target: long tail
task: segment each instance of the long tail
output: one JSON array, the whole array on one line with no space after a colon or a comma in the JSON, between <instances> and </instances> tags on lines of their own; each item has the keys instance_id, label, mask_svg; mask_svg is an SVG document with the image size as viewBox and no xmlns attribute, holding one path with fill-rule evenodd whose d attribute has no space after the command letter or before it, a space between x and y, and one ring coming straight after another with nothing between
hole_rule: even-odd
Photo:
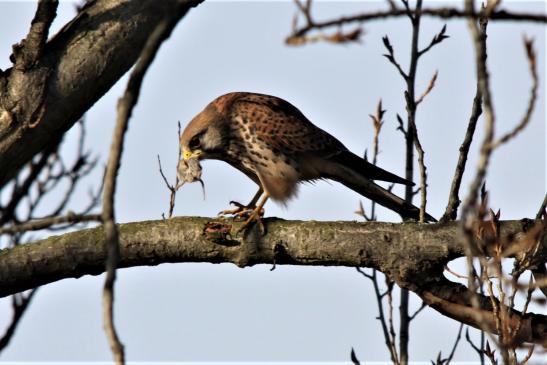
<instances>
[{"instance_id":1,"label":"long tail","mask_svg":"<svg viewBox=\"0 0 547 365\"><path fill-rule=\"evenodd\" d=\"M332 157L330 160L335 163L334 168L329 169L330 178L341 183L351 189L383 206L396 212L404 219L410 219L419 220L419 208L406 202L401 198L373 182L372 180L379 180L404 184L407 185L414 185L413 183L367 162L356 155L348 151ZM428 222L436 222L435 218L426 213L424 218Z\"/></svg>"}]
</instances>

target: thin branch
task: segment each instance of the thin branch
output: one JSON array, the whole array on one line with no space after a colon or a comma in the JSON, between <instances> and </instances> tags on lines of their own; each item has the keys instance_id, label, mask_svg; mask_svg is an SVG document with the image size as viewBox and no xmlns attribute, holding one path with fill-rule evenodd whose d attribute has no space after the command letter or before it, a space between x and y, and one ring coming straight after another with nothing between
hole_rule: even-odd
<instances>
[{"instance_id":1,"label":"thin branch","mask_svg":"<svg viewBox=\"0 0 547 365\"><path fill-rule=\"evenodd\" d=\"M372 271L372 275L365 273L361 268L357 267L357 271L367 278L372 281L379 313L378 317L375 318L380 321L381 326L386 346L390 354L390 357L393 364L398 364L399 362L397 350L394 339L394 335L392 335L393 327L391 322L390 331L387 326L384 311L382 298L390 292L391 293L393 285L388 286L387 291L383 294L381 293L377 279L377 270L373 269ZM390 313L392 310L391 306Z\"/></svg>"},{"instance_id":2,"label":"thin branch","mask_svg":"<svg viewBox=\"0 0 547 365\"><path fill-rule=\"evenodd\" d=\"M405 139L406 140L407 131L404 127L403 121L401 116L398 114L397 113L396 117L398 125L399 126L395 129L398 130L403 134L403 136Z\"/></svg>"},{"instance_id":3,"label":"thin branch","mask_svg":"<svg viewBox=\"0 0 547 365\"><path fill-rule=\"evenodd\" d=\"M360 365L360 362L357 357L353 348L352 346L350 356L352 363L352 364L356 365Z\"/></svg>"},{"instance_id":4,"label":"thin branch","mask_svg":"<svg viewBox=\"0 0 547 365\"><path fill-rule=\"evenodd\" d=\"M12 306L13 312L12 319L9 325L0 339L0 352L7 347L10 342L21 319L31 301L36 293L38 289L37 288L32 290L27 294L19 293L12 295Z\"/></svg>"},{"instance_id":5,"label":"thin branch","mask_svg":"<svg viewBox=\"0 0 547 365\"><path fill-rule=\"evenodd\" d=\"M388 3L390 7L390 9L395 10L398 8L394 0L387 0Z\"/></svg>"},{"instance_id":6,"label":"thin branch","mask_svg":"<svg viewBox=\"0 0 547 365\"><path fill-rule=\"evenodd\" d=\"M393 312L393 298L392 294L393 290L393 284L386 276L385 281L386 281L387 289L385 294L387 298L388 311L389 336L389 340L392 345L394 354L396 355L394 364L401 365L403 353L399 356L397 353L396 340L396 334L394 329ZM399 338L399 349L401 349L401 341Z\"/></svg>"},{"instance_id":7,"label":"thin branch","mask_svg":"<svg viewBox=\"0 0 547 365\"><path fill-rule=\"evenodd\" d=\"M416 17L417 16L430 16L444 19L455 18L465 18L477 20L481 18L483 13L472 10L463 10L447 7L445 8L423 8L419 10L395 9L366 13L350 16L343 16L336 19L328 20L319 22L315 21L311 24L307 24L299 29L294 29L291 35L287 36L286 43L293 42L295 39L304 37L310 32L314 30L319 30L330 27L338 27L346 24L355 23L362 23L368 21L404 16ZM501 10L494 10L488 15L489 20L500 21L519 21L530 22L547 23L547 15L530 13L524 13Z\"/></svg>"},{"instance_id":8,"label":"thin branch","mask_svg":"<svg viewBox=\"0 0 547 365\"><path fill-rule=\"evenodd\" d=\"M492 143L488 148L494 149L514 138L527 126L531 118L537 99L537 91L539 82L538 78L537 69L536 54L533 45L533 40L524 38L523 40L529 64L530 72L533 80L528 105L525 113L521 120L512 131L510 131Z\"/></svg>"},{"instance_id":9,"label":"thin branch","mask_svg":"<svg viewBox=\"0 0 547 365\"><path fill-rule=\"evenodd\" d=\"M463 329L464 323L461 323L459 328L458 333L456 338L452 349L445 363L447 365L449 365L452 360L461 338L461 334Z\"/></svg>"},{"instance_id":10,"label":"thin branch","mask_svg":"<svg viewBox=\"0 0 547 365\"><path fill-rule=\"evenodd\" d=\"M352 42L356 42L359 43L363 31L361 27L357 27L350 31L345 32L340 28L335 33L327 35L327 34L320 33L313 36L307 36L289 37L285 40L287 45L296 46L320 41L324 41L337 44L344 44ZM311 10L312 0L306 0L305 5L299 0L294 0L294 2L297 7L299 12L303 15L306 22L306 27L314 27L315 23L311 14ZM296 31L298 22L298 13L296 13L293 18L293 24L292 26L293 32Z\"/></svg>"},{"instance_id":11,"label":"thin branch","mask_svg":"<svg viewBox=\"0 0 547 365\"><path fill-rule=\"evenodd\" d=\"M403 70L399 63L395 59L393 46L391 44L387 35L382 38L382 40L384 45L388 52L387 54L383 54L383 56L387 58L395 67L404 80L407 81L409 77Z\"/></svg>"},{"instance_id":12,"label":"thin branch","mask_svg":"<svg viewBox=\"0 0 547 365\"><path fill-rule=\"evenodd\" d=\"M159 168L159 171L167 187L170 191L170 198L169 209L168 218L171 218L174 209L175 203L176 193L177 189L176 188L178 185L178 175L176 179L175 185L171 185L166 178L162 169L160 157L161 156L157 155Z\"/></svg>"},{"instance_id":13,"label":"thin branch","mask_svg":"<svg viewBox=\"0 0 547 365\"><path fill-rule=\"evenodd\" d=\"M534 352L535 346L531 346L529 349L528 353L526 355L521 361L517 362L517 365L523 365L527 363L530 359Z\"/></svg>"},{"instance_id":14,"label":"thin branch","mask_svg":"<svg viewBox=\"0 0 547 365\"><path fill-rule=\"evenodd\" d=\"M374 165L376 165L379 152L379 136L381 132L382 127L384 123L383 118L385 114L386 110L383 109L382 104L382 100L380 99L377 105L375 115L369 115L372 121L374 133L373 136L372 163ZM376 216L375 212L376 204L372 199L371 204L371 215L369 220L364 213L364 210L361 203L360 207L364 217L368 220L371 221L376 220Z\"/></svg>"},{"instance_id":15,"label":"thin branch","mask_svg":"<svg viewBox=\"0 0 547 365\"><path fill-rule=\"evenodd\" d=\"M475 51L475 59L478 88L482 96L485 116L484 131L484 136L480 151L479 159L475 176L471 183L468 194L462 209L462 228L465 244L466 242L466 255L468 274L468 287L471 293L471 302L473 307L476 311L478 320L484 327L491 328L491 323L486 325L487 318L478 309L480 305L478 298L475 271L473 265L473 255L475 236L474 238L472 226L476 220L483 220L479 215L480 211L477 204L478 193L480 186L484 184L484 179L489 162L492 150L488 148L494 137L494 124L495 118L492 105L489 81L489 76L486 64L487 53L486 50L486 32L481 31L481 29L486 29L487 18L480 18L480 29L474 19L468 19L468 25L472 38ZM473 0L466 0L465 5L467 11L475 12Z\"/></svg>"},{"instance_id":16,"label":"thin branch","mask_svg":"<svg viewBox=\"0 0 547 365\"><path fill-rule=\"evenodd\" d=\"M424 92L416 101L416 105L419 105L425 98L433 89L435 85L438 75L438 69L433 75L429 82L428 86Z\"/></svg>"},{"instance_id":17,"label":"thin branch","mask_svg":"<svg viewBox=\"0 0 547 365\"><path fill-rule=\"evenodd\" d=\"M421 311L426 308L426 306L425 302L422 301L422 303L418 309L411 315L409 317L409 321L410 321L414 320Z\"/></svg>"},{"instance_id":18,"label":"thin branch","mask_svg":"<svg viewBox=\"0 0 547 365\"><path fill-rule=\"evenodd\" d=\"M446 23L442 28L440 32L434 36L430 43L427 47L423 49L418 52L418 57L420 57L424 54L428 52L430 49L436 45L440 44L443 40L449 38L449 37L446 33Z\"/></svg>"},{"instance_id":19,"label":"thin branch","mask_svg":"<svg viewBox=\"0 0 547 365\"><path fill-rule=\"evenodd\" d=\"M17 207L23 198L27 197L29 190L35 182L37 178L47 165L48 160L53 153L55 153L61 141L60 138L49 145L47 149L43 151L37 161L29 163L29 172L24 181L21 185L15 184L12 193L9 203L2 210L0 218L0 226L8 222L14 218L14 214Z\"/></svg>"},{"instance_id":20,"label":"thin branch","mask_svg":"<svg viewBox=\"0 0 547 365\"><path fill-rule=\"evenodd\" d=\"M536 215L536 220L539 220L545 213L547 206L547 195L546 193L543 201Z\"/></svg>"},{"instance_id":21,"label":"thin branch","mask_svg":"<svg viewBox=\"0 0 547 365\"><path fill-rule=\"evenodd\" d=\"M409 120L412 124L410 129L414 134L414 145L418 154L418 163L420 174L420 191L421 199L419 219L421 223L425 222L426 207L427 201L427 174L426 172L427 168L425 164L425 153L419 139L417 129L414 118L409 118Z\"/></svg>"},{"instance_id":22,"label":"thin branch","mask_svg":"<svg viewBox=\"0 0 547 365\"><path fill-rule=\"evenodd\" d=\"M489 163L492 150L489 147L494 139L494 127L495 117L492 102L489 79L489 73L487 69L486 62L487 55L486 50L486 33L480 30L475 21L471 19L468 24L473 40L475 51L476 70L478 86L482 95L485 121L485 127L483 141L481 146L479 159L475 176L471 183L468 196L462 209L464 220L468 218L471 211L475 207L477 200L479 188L483 183L487 168ZM481 21L481 29L486 29L485 21L484 17ZM466 0L466 4L472 8L473 0Z\"/></svg>"},{"instance_id":23,"label":"thin branch","mask_svg":"<svg viewBox=\"0 0 547 365\"><path fill-rule=\"evenodd\" d=\"M538 284L538 288L539 288L545 297L547 297L547 264L543 263L545 264L538 264L538 266L532 270L536 284Z\"/></svg>"},{"instance_id":24,"label":"thin branch","mask_svg":"<svg viewBox=\"0 0 547 365\"><path fill-rule=\"evenodd\" d=\"M483 345L479 346L475 345L473 341L471 339L469 333L469 327L467 327L466 330L466 334L465 336L466 340L477 354L479 355L481 365L485 364L484 363L484 354L482 350Z\"/></svg>"},{"instance_id":25,"label":"thin branch","mask_svg":"<svg viewBox=\"0 0 547 365\"><path fill-rule=\"evenodd\" d=\"M412 181L414 172L414 157L413 148L415 144L415 138L417 135L415 119L416 115L415 81L416 77L419 55L418 49L419 45L419 37L421 18L422 0L416 0L414 16L407 1L403 1L407 15L411 21L412 27L412 34L410 52L410 62L408 72L402 76L406 83L405 97L407 116L407 121L406 130L404 133L406 149L405 158L405 179ZM409 339L410 319L408 311L409 307L409 290L405 288L401 288L400 293L399 320L399 343L400 363L404 365L408 364L409 355L408 348ZM412 186L405 186L405 202L412 204L413 197ZM425 222L425 210L420 207L420 221ZM402 127L402 120L398 115L398 120ZM404 132L404 128L400 129Z\"/></svg>"},{"instance_id":26,"label":"thin branch","mask_svg":"<svg viewBox=\"0 0 547 365\"><path fill-rule=\"evenodd\" d=\"M170 185L162 169L161 162L159 154L157 157L158 159L159 171L162 177L165 184L170 191L170 199L169 212L168 218L171 218L174 209L175 203L176 193L179 187L179 175L180 174L176 173L175 181L174 185ZM179 142L178 145L178 150L177 169L178 167L178 163L180 163L182 154L182 150ZM180 141L181 135L181 125L179 120L178 125L178 136L177 141ZM203 182L201 181L203 188Z\"/></svg>"},{"instance_id":27,"label":"thin branch","mask_svg":"<svg viewBox=\"0 0 547 365\"><path fill-rule=\"evenodd\" d=\"M76 214L72 212L68 212L65 216L50 217L27 221L21 224L0 228L0 234L12 234L45 229L56 225L70 223L72 224L86 222L101 222L101 215L97 214L84 215L80 214Z\"/></svg>"},{"instance_id":28,"label":"thin branch","mask_svg":"<svg viewBox=\"0 0 547 365\"><path fill-rule=\"evenodd\" d=\"M445 222L456 219L457 215L457 210L461 202L459 198L459 192L463 175L465 170L468 155L478 120L482 112L482 95L478 80L477 79L476 92L473 101L471 112L465 136L463 141L459 149L459 156L451 186L449 196L449 200L446 207L445 212L440 221ZM481 25L480 32L481 38L486 39L486 32L487 22L483 22Z\"/></svg>"},{"instance_id":29,"label":"thin branch","mask_svg":"<svg viewBox=\"0 0 547 365\"><path fill-rule=\"evenodd\" d=\"M120 252L119 233L115 224L114 201L117 174L120 166L125 133L134 107L138 101L141 85L145 74L154 59L161 44L167 39L178 22L188 10L185 3L181 2L176 11L159 23L151 33L142 50L139 59L132 72L123 96L118 101L118 115L105 176L102 217L107 245L106 275L103 293L103 320L105 329L115 362L119 365L125 363L124 348L115 329L113 320L114 283L116 278L116 268L118 264Z\"/></svg>"}]
</instances>

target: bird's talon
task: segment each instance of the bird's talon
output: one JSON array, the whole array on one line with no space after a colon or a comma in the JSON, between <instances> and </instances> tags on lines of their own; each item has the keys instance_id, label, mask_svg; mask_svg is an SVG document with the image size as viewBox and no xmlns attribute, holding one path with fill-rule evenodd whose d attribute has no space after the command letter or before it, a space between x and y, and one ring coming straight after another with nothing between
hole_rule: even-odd
<instances>
[{"instance_id":1,"label":"bird's talon","mask_svg":"<svg viewBox=\"0 0 547 365\"><path fill-rule=\"evenodd\" d=\"M243 231L244 231L248 228L254 223L258 223L261 234L264 235L266 232L265 226L263 222L262 217L264 213L264 209L262 209L258 212L254 209L247 219L243 224L237 231L236 234L238 234Z\"/></svg>"},{"instance_id":2,"label":"bird's talon","mask_svg":"<svg viewBox=\"0 0 547 365\"><path fill-rule=\"evenodd\" d=\"M232 215L234 219L239 218L248 218L252 212L256 209L254 205L244 205L240 203L234 201L230 201L229 204L237 206L235 207L237 208L224 210L219 212L218 215Z\"/></svg>"},{"instance_id":3,"label":"bird's talon","mask_svg":"<svg viewBox=\"0 0 547 365\"><path fill-rule=\"evenodd\" d=\"M242 204L238 202L234 201L230 201L229 203L230 205L234 205L241 209L246 208L247 208L249 207L245 206Z\"/></svg>"}]
</instances>

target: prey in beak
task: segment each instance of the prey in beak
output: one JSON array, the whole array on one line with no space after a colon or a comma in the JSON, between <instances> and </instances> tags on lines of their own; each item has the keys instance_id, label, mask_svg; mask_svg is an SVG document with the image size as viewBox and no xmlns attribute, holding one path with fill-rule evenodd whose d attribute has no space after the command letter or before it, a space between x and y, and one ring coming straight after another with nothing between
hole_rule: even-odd
<instances>
[{"instance_id":1,"label":"prey in beak","mask_svg":"<svg viewBox=\"0 0 547 365\"><path fill-rule=\"evenodd\" d=\"M202 172L202 168L196 155L191 153L190 151L185 151L183 154L183 157L179 162L177 169L177 174L179 182L175 188L177 190L181 187L186 183L190 183L194 182L199 181L201 185L203 190L204 197L205 199L205 189L203 181L201 178Z\"/></svg>"}]
</instances>

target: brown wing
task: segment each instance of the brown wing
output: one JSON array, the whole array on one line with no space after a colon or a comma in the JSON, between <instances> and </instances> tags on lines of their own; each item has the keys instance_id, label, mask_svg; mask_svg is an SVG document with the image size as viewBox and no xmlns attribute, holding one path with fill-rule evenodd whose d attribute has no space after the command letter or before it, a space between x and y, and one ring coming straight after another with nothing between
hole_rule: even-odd
<instances>
[{"instance_id":1,"label":"brown wing","mask_svg":"<svg viewBox=\"0 0 547 365\"><path fill-rule=\"evenodd\" d=\"M242 94L233 104L232 110L237 115L247 120L251 134L266 144L273 150L277 149L290 156L302 153L311 153L319 157L327 157L347 150L343 144L335 138L313 124L294 106L285 100L272 96L257 94Z\"/></svg>"}]
</instances>

